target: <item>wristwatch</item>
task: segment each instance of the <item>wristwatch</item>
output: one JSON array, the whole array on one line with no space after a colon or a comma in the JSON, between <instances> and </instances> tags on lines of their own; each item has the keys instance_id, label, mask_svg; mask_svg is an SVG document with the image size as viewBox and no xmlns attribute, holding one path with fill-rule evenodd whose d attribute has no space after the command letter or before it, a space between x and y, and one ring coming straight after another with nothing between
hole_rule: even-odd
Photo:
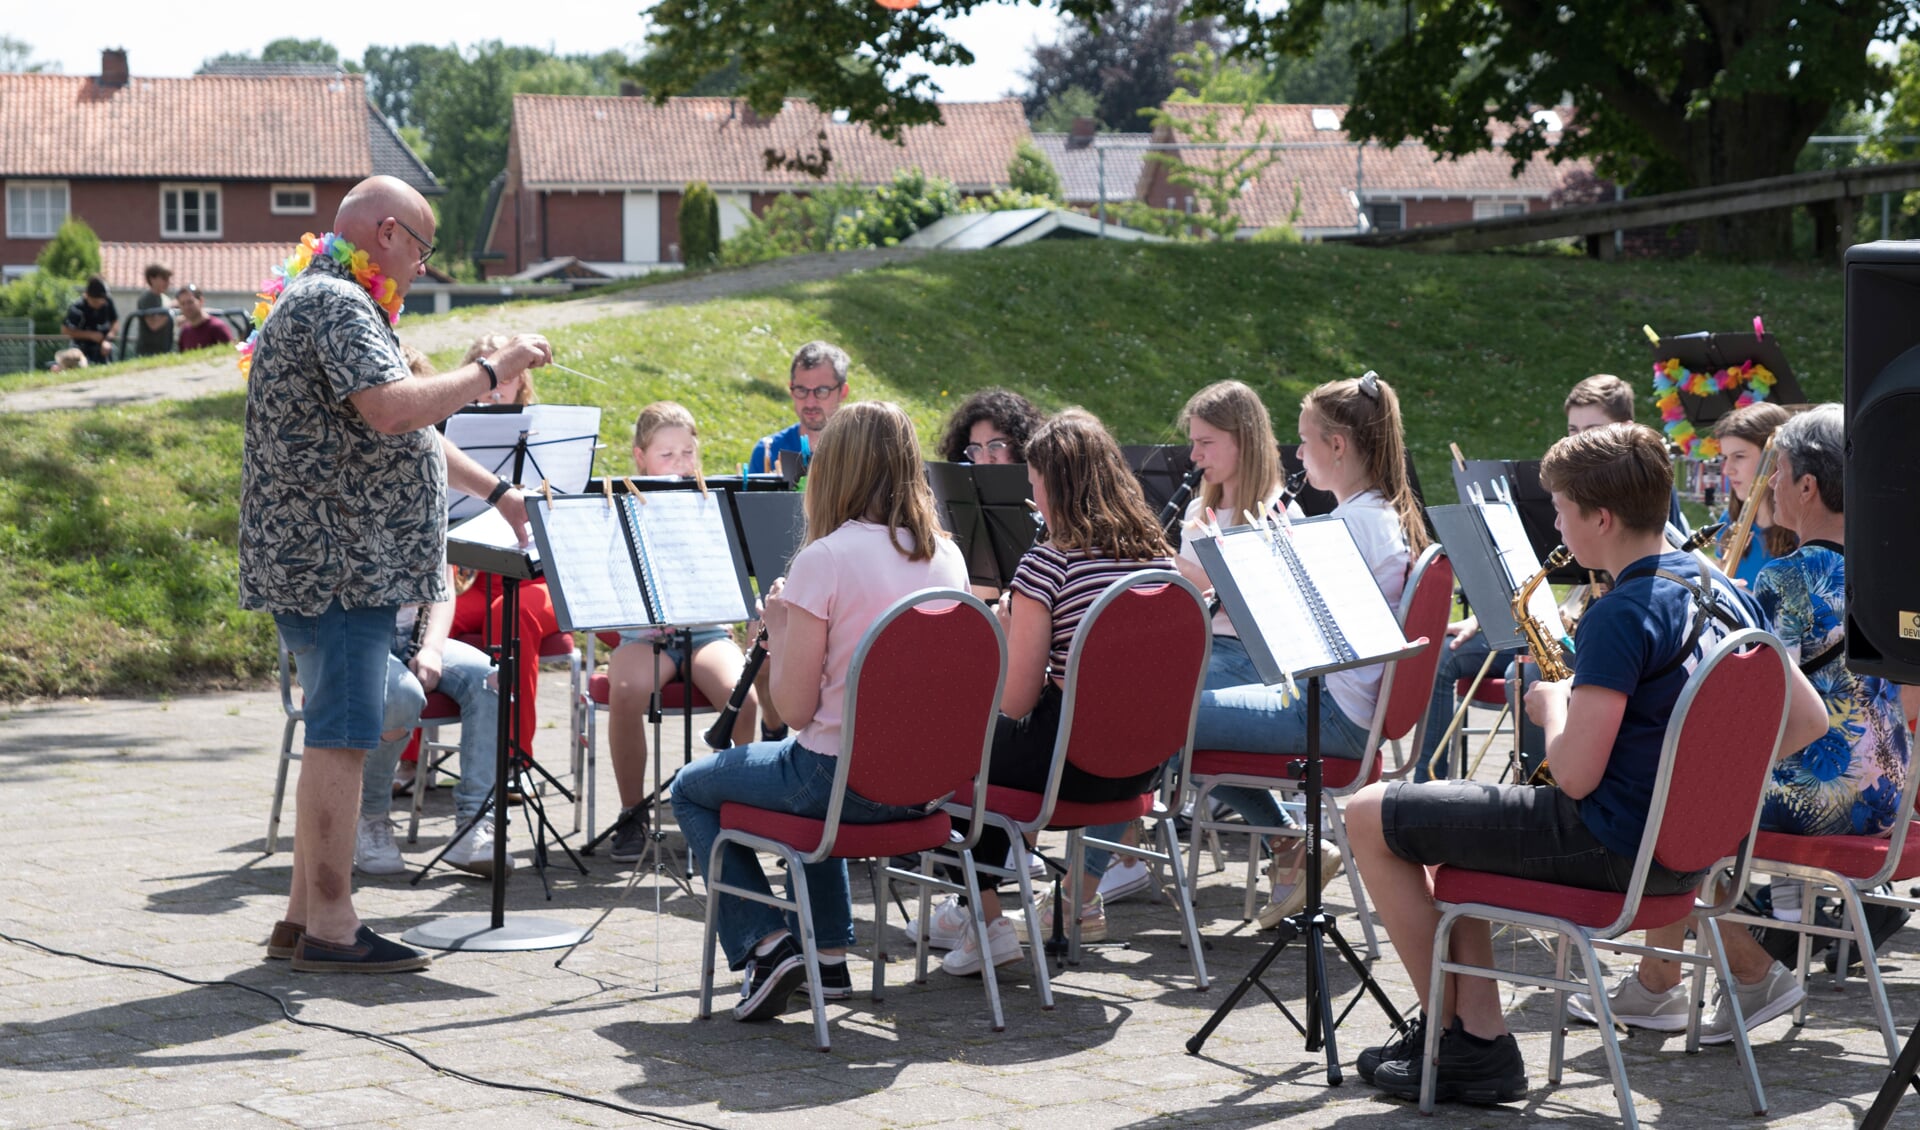
<instances>
[{"instance_id":1,"label":"wristwatch","mask_svg":"<svg viewBox=\"0 0 1920 1130\"><path fill-rule=\"evenodd\" d=\"M486 498L487 505L495 505L502 496L513 488L511 483L505 477L498 477L495 485Z\"/></svg>"}]
</instances>

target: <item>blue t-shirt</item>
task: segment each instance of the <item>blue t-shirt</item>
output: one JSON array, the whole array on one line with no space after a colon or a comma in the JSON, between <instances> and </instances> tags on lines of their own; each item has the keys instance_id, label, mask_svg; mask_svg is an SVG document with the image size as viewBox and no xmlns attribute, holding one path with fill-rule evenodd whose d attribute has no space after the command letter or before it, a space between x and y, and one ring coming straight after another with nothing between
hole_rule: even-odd
<instances>
[{"instance_id":1,"label":"blue t-shirt","mask_svg":"<svg viewBox=\"0 0 1920 1130\"><path fill-rule=\"evenodd\" d=\"M779 471L778 453L785 451L792 451L801 454L803 474L811 455L811 444L803 437L801 425L797 422L764 438L755 444L748 462L748 474Z\"/></svg>"},{"instance_id":2,"label":"blue t-shirt","mask_svg":"<svg viewBox=\"0 0 1920 1130\"><path fill-rule=\"evenodd\" d=\"M1749 591L1754 591L1761 569L1775 559L1768 551L1765 544L1767 528L1755 523L1743 557L1737 564L1733 574L1738 579L1746 583ZM1738 515L1729 510L1723 512L1720 520L1731 526L1737 519Z\"/></svg>"},{"instance_id":3,"label":"blue t-shirt","mask_svg":"<svg viewBox=\"0 0 1920 1130\"><path fill-rule=\"evenodd\" d=\"M1701 614L1688 587L1654 575L1657 568L1694 582L1706 575L1719 605L1742 627L1762 624L1755 602L1714 570L1706 570L1689 554L1671 552L1638 560L1618 575L1615 587L1589 608L1576 627L1573 686L1599 686L1626 694L1626 705L1603 777L1594 791L1578 802L1582 821L1607 848L1630 858L1637 854L1649 810L1667 725L1686 682L1702 658L1734 629L1708 615L1690 654L1661 675L1686 645Z\"/></svg>"}]
</instances>

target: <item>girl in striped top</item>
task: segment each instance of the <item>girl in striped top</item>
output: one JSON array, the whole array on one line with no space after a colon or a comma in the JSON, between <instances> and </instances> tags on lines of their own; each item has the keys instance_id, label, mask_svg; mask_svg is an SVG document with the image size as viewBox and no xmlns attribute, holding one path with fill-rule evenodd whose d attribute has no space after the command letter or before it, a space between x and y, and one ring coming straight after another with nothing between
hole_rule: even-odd
<instances>
[{"instance_id":1,"label":"girl in striped top","mask_svg":"<svg viewBox=\"0 0 1920 1130\"><path fill-rule=\"evenodd\" d=\"M993 744L989 777L991 784L1035 792L1044 791L1057 735L1068 649L1084 614L1113 581L1140 570L1174 568L1168 544L1112 437L1092 414L1071 407L1041 425L1027 443L1026 456L1033 499L1048 528L1046 538L1023 557L997 610L1008 635L1008 674ZM942 963L947 973L978 974L983 962L967 910L949 898L929 917L929 939L953 950ZM1076 802L1104 802L1137 796L1148 786L1152 774L1123 779L1096 776L1065 766L1059 796ZM976 903L989 922L987 941L996 966L1018 960L1021 946L1012 922L1003 917L995 879L985 875ZM987 827L974 851L978 859L999 860L1010 846L1002 829ZM1090 859L1086 891L1096 891L1104 863ZM1092 923L1082 916L1082 939L1093 940Z\"/></svg>"}]
</instances>

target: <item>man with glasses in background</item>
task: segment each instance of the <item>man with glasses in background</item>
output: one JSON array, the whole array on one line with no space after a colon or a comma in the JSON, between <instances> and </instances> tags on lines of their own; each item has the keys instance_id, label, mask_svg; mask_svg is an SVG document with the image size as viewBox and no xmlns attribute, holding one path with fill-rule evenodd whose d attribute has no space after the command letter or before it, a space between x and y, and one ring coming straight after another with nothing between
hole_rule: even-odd
<instances>
[{"instance_id":1,"label":"man with glasses in background","mask_svg":"<svg viewBox=\"0 0 1920 1130\"><path fill-rule=\"evenodd\" d=\"M751 454L748 465L749 474L779 470L779 452L790 451L798 454L803 472L810 459L813 446L826 426L827 420L845 400L848 393L847 377L850 360L845 351L827 342L816 340L801 346L790 363L789 390L797 422L758 441Z\"/></svg>"}]
</instances>

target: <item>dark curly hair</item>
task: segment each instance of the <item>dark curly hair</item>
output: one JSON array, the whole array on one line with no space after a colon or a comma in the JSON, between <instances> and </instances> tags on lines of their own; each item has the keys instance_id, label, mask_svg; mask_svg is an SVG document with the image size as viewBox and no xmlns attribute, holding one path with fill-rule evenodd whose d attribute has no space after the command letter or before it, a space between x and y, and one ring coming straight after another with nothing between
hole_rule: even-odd
<instances>
[{"instance_id":1,"label":"dark curly hair","mask_svg":"<svg viewBox=\"0 0 1920 1130\"><path fill-rule=\"evenodd\" d=\"M963 462L972 427L981 420L988 420L1012 442L1015 462L1025 462L1025 444L1043 419L1039 409L1022 395L1003 388L992 387L976 392L958 406L950 418L940 448L942 456L948 462Z\"/></svg>"}]
</instances>

